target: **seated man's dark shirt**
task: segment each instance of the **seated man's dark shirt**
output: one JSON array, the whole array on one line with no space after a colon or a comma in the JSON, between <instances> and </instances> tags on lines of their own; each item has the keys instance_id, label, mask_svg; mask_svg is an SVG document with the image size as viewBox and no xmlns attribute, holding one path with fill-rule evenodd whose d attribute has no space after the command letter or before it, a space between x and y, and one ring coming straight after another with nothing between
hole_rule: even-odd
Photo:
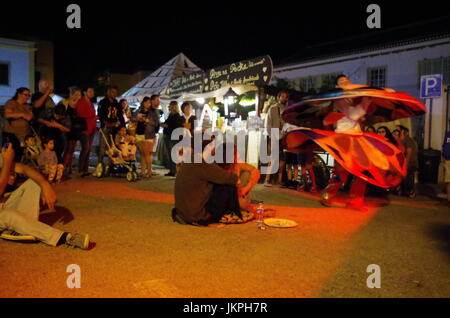
<instances>
[{"instance_id":1,"label":"seated man's dark shirt","mask_svg":"<svg viewBox=\"0 0 450 318\"><path fill-rule=\"evenodd\" d=\"M213 188L213 184L235 185L238 179L237 175L227 172L216 164L198 163L183 163L175 181L175 207L183 220L189 223L211 219L212 215L206 211L205 207L211 195Z\"/></svg>"}]
</instances>

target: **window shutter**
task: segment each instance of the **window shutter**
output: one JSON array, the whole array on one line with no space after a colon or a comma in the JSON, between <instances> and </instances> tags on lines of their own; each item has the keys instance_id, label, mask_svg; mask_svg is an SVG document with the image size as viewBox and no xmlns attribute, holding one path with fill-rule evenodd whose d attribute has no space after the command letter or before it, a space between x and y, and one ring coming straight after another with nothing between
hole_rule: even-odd
<instances>
[{"instance_id":1,"label":"window shutter","mask_svg":"<svg viewBox=\"0 0 450 318\"><path fill-rule=\"evenodd\" d=\"M0 63L0 85L9 86L9 64L5 63Z\"/></svg>"}]
</instances>

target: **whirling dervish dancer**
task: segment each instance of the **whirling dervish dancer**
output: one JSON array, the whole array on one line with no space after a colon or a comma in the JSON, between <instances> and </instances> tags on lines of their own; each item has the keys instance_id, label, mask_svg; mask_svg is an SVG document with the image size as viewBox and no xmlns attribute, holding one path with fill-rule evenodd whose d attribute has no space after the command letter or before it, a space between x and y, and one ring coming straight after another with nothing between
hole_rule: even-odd
<instances>
[{"instance_id":1,"label":"whirling dervish dancer","mask_svg":"<svg viewBox=\"0 0 450 318\"><path fill-rule=\"evenodd\" d=\"M283 119L287 122L301 127L308 126L312 128L302 128L292 131L284 137L284 145L288 151L297 152L314 143L330 154L335 160L335 177L323 192L321 203L327 206L331 206L338 191L352 173L354 177L346 207L363 211L367 210L364 204L364 198L367 182L383 188L391 188L399 185L406 173L406 161L403 153L396 147L388 142L385 138L370 132L363 132L360 125L366 121L372 123L397 120L397 119L422 115L426 112L425 106L418 100L406 94L387 89L351 84L347 76L341 75L336 80L336 90L307 98L297 104L290 106L283 114ZM327 128L335 131L322 130Z\"/></svg>"}]
</instances>

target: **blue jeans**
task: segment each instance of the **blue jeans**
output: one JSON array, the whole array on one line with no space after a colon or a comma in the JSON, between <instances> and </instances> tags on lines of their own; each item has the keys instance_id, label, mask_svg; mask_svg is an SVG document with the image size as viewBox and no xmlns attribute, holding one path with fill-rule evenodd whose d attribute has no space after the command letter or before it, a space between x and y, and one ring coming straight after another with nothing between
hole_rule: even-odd
<instances>
[{"instance_id":1,"label":"blue jeans","mask_svg":"<svg viewBox=\"0 0 450 318\"><path fill-rule=\"evenodd\" d=\"M168 156L169 160L169 169L171 174L175 175L176 173L176 165L172 158L171 153L173 148L178 142L179 141L169 139L172 137L169 135L164 135L164 140Z\"/></svg>"},{"instance_id":2,"label":"blue jeans","mask_svg":"<svg viewBox=\"0 0 450 318\"><path fill-rule=\"evenodd\" d=\"M90 134L82 133L80 139L81 146L81 150L79 158L78 171L81 173L86 173L88 172L89 164L89 159L95 134L96 133Z\"/></svg>"}]
</instances>

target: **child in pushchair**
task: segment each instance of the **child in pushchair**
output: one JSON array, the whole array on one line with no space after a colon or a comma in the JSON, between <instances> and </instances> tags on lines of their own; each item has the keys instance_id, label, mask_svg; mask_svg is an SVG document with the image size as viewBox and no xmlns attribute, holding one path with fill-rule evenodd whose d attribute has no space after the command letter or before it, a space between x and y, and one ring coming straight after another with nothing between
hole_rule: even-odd
<instances>
[{"instance_id":1,"label":"child in pushchair","mask_svg":"<svg viewBox=\"0 0 450 318\"><path fill-rule=\"evenodd\" d=\"M41 151L37 141L38 137L34 135L27 135L24 139L24 150L21 162L24 164L34 167L34 168L39 169L38 161Z\"/></svg>"},{"instance_id":2,"label":"child in pushchair","mask_svg":"<svg viewBox=\"0 0 450 318\"><path fill-rule=\"evenodd\" d=\"M120 151L124 160L126 161L134 164L136 160L136 156L137 148L135 144L135 138L129 134L127 133L127 129L124 127L120 127L117 134L115 138L115 144L116 146Z\"/></svg>"},{"instance_id":3,"label":"child in pushchair","mask_svg":"<svg viewBox=\"0 0 450 318\"><path fill-rule=\"evenodd\" d=\"M109 163L105 166L101 163L98 164L96 170L96 176L100 178L110 176L119 176L125 174L126 178L129 182L135 181L138 179L135 166L136 158L136 146L134 143L134 137L128 135L125 127L120 127L117 133L114 141L112 137L109 142L101 129L100 130L101 137L104 138L107 148L106 154L109 156Z\"/></svg>"}]
</instances>

